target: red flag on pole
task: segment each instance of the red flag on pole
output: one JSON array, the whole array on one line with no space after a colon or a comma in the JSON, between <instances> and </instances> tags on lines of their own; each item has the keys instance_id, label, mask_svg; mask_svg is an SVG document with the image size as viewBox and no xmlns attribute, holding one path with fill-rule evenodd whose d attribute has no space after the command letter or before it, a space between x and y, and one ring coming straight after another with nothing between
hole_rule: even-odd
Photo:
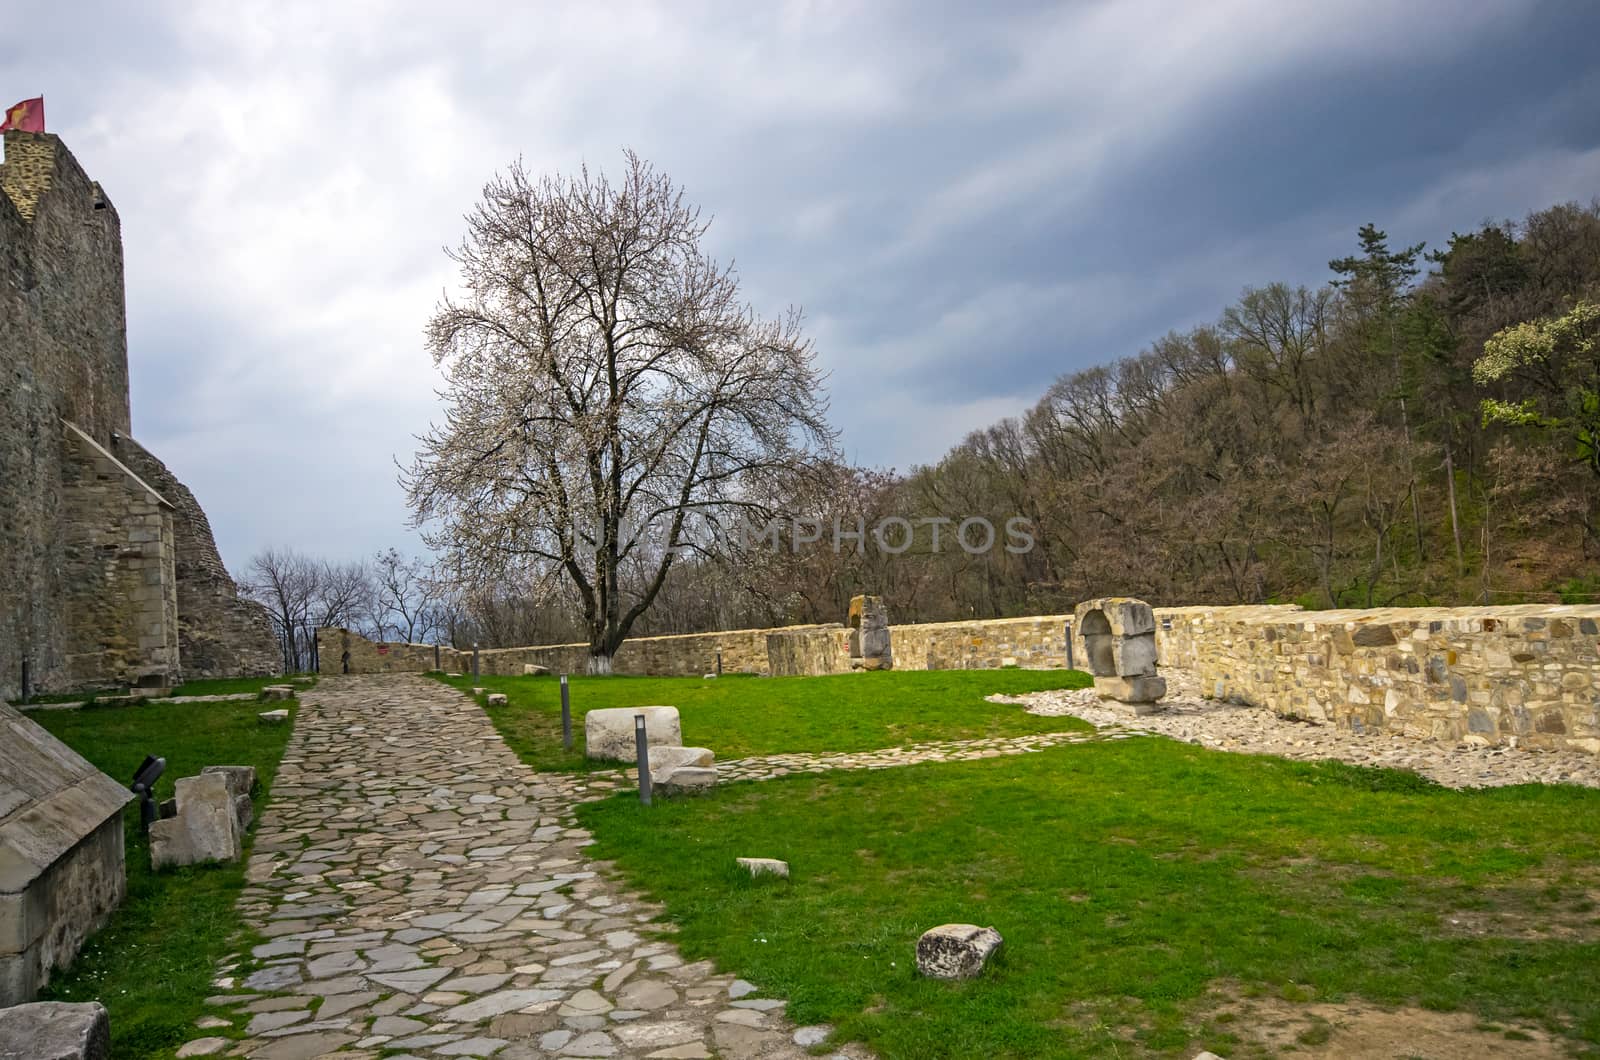
<instances>
[{"instance_id":1,"label":"red flag on pole","mask_svg":"<svg viewBox=\"0 0 1600 1060\"><path fill-rule=\"evenodd\" d=\"M5 120L0 125L0 132L9 131L45 132L44 98L40 97L24 100L6 109L4 113Z\"/></svg>"}]
</instances>

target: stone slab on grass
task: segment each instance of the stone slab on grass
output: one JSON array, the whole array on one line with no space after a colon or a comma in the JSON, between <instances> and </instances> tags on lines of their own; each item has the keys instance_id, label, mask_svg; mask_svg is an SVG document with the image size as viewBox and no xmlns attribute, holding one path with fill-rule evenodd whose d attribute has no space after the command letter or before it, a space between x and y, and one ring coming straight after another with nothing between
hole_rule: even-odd
<instances>
[{"instance_id":1,"label":"stone slab on grass","mask_svg":"<svg viewBox=\"0 0 1600 1060\"><path fill-rule=\"evenodd\" d=\"M735 862L748 871L753 878L766 874L787 878L790 874L788 862L779 859L738 857Z\"/></svg>"},{"instance_id":2,"label":"stone slab on grass","mask_svg":"<svg viewBox=\"0 0 1600 1060\"><path fill-rule=\"evenodd\" d=\"M707 748L674 746L650 746L648 750L648 761L652 777L664 776L677 769L685 767L708 768L713 766L715 757L713 752Z\"/></svg>"},{"instance_id":3,"label":"stone slab on grass","mask_svg":"<svg viewBox=\"0 0 1600 1060\"><path fill-rule=\"evenodd\" d=\"M927 977L948 980L973 978L980 974L988 960L1002 945L1002 936L992 927L980 927L970 924L946 924L929 930L919 938L916 948L916 960L919 973Z\"/></svg>"},{"instance_id":4,"label":"stone slab on grass","mask_svg":"<svg viewBox=\"0 0 1600 1060\"><path fill-rule=\"evenodd\" d=\"M653 790L665 797L702 794L715 790L718 778L717 771L713 768L680 767L658 780L652 778Z\"/></svg>"}]
</instances>

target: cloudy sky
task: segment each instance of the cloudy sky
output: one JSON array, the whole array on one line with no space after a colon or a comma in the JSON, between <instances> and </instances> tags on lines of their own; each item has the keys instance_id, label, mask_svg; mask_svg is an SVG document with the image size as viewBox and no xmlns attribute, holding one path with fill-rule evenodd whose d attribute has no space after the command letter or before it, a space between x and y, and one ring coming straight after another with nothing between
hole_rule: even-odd
<instances>
[{"instance_id":1,"label":"cloudy sky","mask_svg":"<svg viewBox=\"0 0 1600 1060\"><path fill-rule=\"evenodd\" d=\"M45 93L49 122L118 205L125 239L134 429L200 496L231 568L272 544L348 559L390 544L415 549L395 471L439 407L421 329L451 273L444 255L487 176L519 155L534 172L617 165L626 146L654 161L713 216L712 250L737 264L749 299L767 315L803 305L825 367L847 456L896 468L935 460L967 431L1026 408L1057 374L1132 353L1166 331L1210 320L1247 284L1324 281L1328 259L1351 251L1357 225L1373 220L1397 242L1442 242L1453 230L1600 193L1600 7L1586 2L1239 0L1039 4L831 3L300 3L236 2L37 5L0 40L0 102Z\"/></svg>"}]
</instances>

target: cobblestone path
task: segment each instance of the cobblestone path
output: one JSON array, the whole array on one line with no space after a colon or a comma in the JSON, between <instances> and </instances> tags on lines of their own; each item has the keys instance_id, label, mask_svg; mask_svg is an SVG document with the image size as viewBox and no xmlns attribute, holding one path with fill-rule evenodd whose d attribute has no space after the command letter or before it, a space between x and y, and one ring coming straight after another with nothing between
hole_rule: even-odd
<instances>
[{"instance_id":1,"label":"cobblestone path","mask_svg":"<svg viewBox=\"0 0 1600 1060\"><path fill-rule=\"evenodd\" d=\"M750 984L716 973L708 963L685 963L670 942L651 939L646 923L660 912L622 889L583 853L589 838L570 812L585 787L572 778L534 772L516 759L472 700L434 681L409 675L325 677L302 707L257 834L240 908L246 921L268 938L236 969L225 969L209 1022L227 1019L248 1031L243 1042L221 1037L215 1023L178 1055L229 1055L264 1060L309 1060L332 1052L339 1057L531 1057L774 1058L807 1056L782 1016L783 1000L761 998ZM819 1029L800 1029L800 1041L819 1040Z\"/></svg>"},{"instance_id":2,"label":"cobblestone path","mask_svg":"<svg viewBox=\"0 0 1600 1060\"><path fill-rule=\"evenodd\" d=\"M957 741L935 741L854 752L792 753L716 761L719 783L769 780L791 775L818 774L833 770L890 768L932 762L969 761L1036 752L1062 745L1122 739L1149 734L1135 730L1109 729L1105 731L1063 731ZM571 779L579 798L601 798L620 790L637 788L637 772L633 768L574 774Z\"/></svg>"}]
</instances>

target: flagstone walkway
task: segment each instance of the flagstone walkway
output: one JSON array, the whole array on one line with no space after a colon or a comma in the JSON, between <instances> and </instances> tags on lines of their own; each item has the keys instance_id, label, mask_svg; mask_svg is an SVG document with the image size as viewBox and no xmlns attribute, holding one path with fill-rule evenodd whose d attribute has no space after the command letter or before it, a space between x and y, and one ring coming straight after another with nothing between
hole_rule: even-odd
<instances>
[{"instance_id":1,"label":"flagstone walkway","mask_svg":"<svg viewBox=\"0 0 1600 1060\"><path fill-rule=\"evenodd\" d=\"M759 997L754 987L703 963L686 964L671 943L651 938L659 910L623 889L583 853L590 839L572 816L574 801L594 794L570 777L536 773L515 757L473 701L437 682L411 675L325 677L301 708L257 835L240 906L246 921L268 939L221 977L208 1024L178 1055L250 1056L253 1060L311 1060L316 1057L498 1057L801 1058L826 1030L787 1025L781 999ZM248 1032L241 1042L222 1036L223 1019Z\"/></svg>"}]
</instances>

